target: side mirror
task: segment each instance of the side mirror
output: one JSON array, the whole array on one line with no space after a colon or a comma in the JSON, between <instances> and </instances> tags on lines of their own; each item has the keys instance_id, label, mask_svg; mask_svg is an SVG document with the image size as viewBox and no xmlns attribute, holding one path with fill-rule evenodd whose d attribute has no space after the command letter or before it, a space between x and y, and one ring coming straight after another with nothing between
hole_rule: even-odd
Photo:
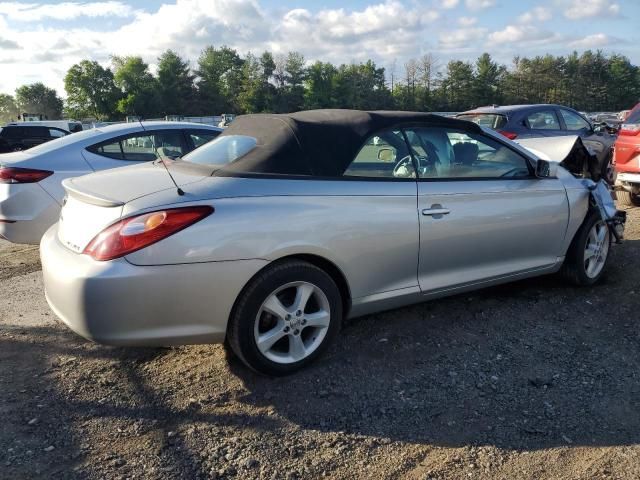
<instances>
[{"instance_id":1,"label":"side mirror","mask_svg":"<svg viewBox=\"0 0 640 480\"><path fill-rule=\"evenodd\" d=\"M393 150L389 148L380 148L377 155L378 160L382 161L383 162L391 162L395 161L395 154Z\"/></svg>"},{"instance_id":2,"label":"side mirror","mask_svg":"<svg viewBox=\"0 0 640 480\"><path fill-rule=\"evenodd\" d=\"M557 165L553 162L545 161L547 160L538 159L535 168L535 176L538 178L548 178L555 177L557 172Z\"/></svg>"}]
</instances>

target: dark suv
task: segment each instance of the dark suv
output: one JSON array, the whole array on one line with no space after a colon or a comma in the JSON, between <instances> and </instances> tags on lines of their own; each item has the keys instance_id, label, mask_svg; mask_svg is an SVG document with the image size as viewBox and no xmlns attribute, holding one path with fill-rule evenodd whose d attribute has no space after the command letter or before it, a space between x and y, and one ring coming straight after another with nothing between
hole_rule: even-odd
<instances>
[{"instance_id":1,"label":"dark suv","mask_svg":"<svg viewBox=\"0 0 640 480\"><path fill-rule=\"evenodd\" d=\"M545 137L576 135L580 137L587 148L597 157L602 168L602 172L606 179L612 182L613 178L613 171L611 167L612 147L616 137L606 132L601 125L594 126L583 116L578 112L568 107L551 104L539 104L535 105L521 105L481 107L456 115L457 118L472 121L480 125L494 129L508 138L514 140L522 138Z\"/></svg>"},{"instance_id":2,"label":"dark suv","mask_svg":"<svg viewBox=\"0 0 640 480\"><path fill-rule=\"evenodd\" d=\"M4 127L0 131L0 153L4 153L16 151L25 150L35 146L69 134L70 132L54 127L22 125L9 125Z\"/></svg>"}]
</instances>

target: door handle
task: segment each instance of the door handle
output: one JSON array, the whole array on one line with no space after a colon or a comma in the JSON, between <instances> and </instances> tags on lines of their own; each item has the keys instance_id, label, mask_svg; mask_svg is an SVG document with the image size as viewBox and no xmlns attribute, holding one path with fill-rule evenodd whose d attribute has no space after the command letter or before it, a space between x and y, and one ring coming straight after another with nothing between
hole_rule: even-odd
<instances>
[{"instance_id":1,"label":"door handle","mask_svg":"<svg viewBox=\"0 0 640 480\"><path fill-rule=\"evenodd\" d=\"M428 216L432 216L441 217L442 215L446 215L450 213L450 209L444 208L440 205L432 205L432 207L428 209L423 209L422 211L422 215Z\"/></svg>"}]
</instances>

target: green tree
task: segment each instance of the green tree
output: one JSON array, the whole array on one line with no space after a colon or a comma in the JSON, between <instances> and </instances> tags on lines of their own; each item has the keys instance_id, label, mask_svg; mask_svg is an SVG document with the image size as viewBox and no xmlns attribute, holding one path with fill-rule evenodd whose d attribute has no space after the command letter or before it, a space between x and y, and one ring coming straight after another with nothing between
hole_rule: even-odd
<instances>
[{"instance_id":1,"label":"green tree","mask_svg":"<svg viewBox=\"0 0 640 480\"><path fill-rule=\"evenodd\" d=\"M238 105L242 113L255 113L264 111L265 103L263 84L263 72L260 60L249 52L244 59L242 70L242 75L241 88L238 97Z\"/></svg>"},{"instance_id":2,"label":"green tree","mask_svg":"<svg viewBox=\"0 0 640 480\"><path fill-rule=\"evenodd\" d=\"M161 101L161 107L163 115L179 114L183 115L188 114L194 114L198 108L196 98L196 89L194 83L195 76L191 73L188 61L184 60L171 50L166 50L158 59L158 91Z\"/></svg>"},{"instance_id":3,"label":"green tree","mask_svg":"<svg viewBox=\"0 0 640 480\"><path fill-rule=\"evenodd\" d=\"M20 112L25 113L43 114L49 119L59 119L62 115L63 103L62 99L58 96L55 90L47 87L42 82L38 82L30 85L23 85L16 90L15 101Z\"/></svg>"},{"instance_id":4,"label":"green tree","mask_svg":"<svg viewBox=\"0 0 640 480\"><path fill-rule=\"evenodd\" d=\"M281 98L280 107L284 112L290 112L302 110L304 107L304 98L305 92L304 83L306 76L305 60L303 55L298 52L289 52L286 58L285 67L285 86L279 93Z\"/></svg>"},{"instance_id":5,"label":"green tree","mask_svg":"<svg viewBox=\"0 0 640 480\"><path fill-rule=\"evenodd\" d=\"M69 69L64 79L65 89L67 95L65 109L69 116L78 119L92 117L101 120L108 119L115 113L120 94L115 84L113 72L107 68L103 68L97 61L84 60Z\"/></svg>"},{"instance_id":6,"label":"green tree","mask_svg":"<svg viewBox=\"0 0 640 480\"><path fill-rule=\"evenodd\" d=\"M455 111L465 110L472 106L474 77L473 67L470 63L461 61L450 61L447 65L445 77L442 82L442 86L443 92L448 104L448 108Z\"/></svg>"},{"instance_id":7,"label":"green tree","mask_svg":"<svg viewBox=\"0 0 640 480\"><path fill-rule=\"evenodd\" d=\"M237 96L241 90L243 61L234 49L224 46L217 49L212 46L208 46L202 52L198 60L198 68L196 72L199 78L198 85L199 98L203 109L203 113L211 113L216 114L230 112L235 112L237 108Z\"/></svg>"},{"instance_id":8,"label":"green tree","mask_svg":"<svg viewBox=\"0 0 640 480\"><path fill-rule=\"evenodd\" d=\"M12 95L0 93L0 124L4 124L17 119L19 112L15 100Z\"/></svg>"},{"instance_id":9,"label":"green tree","mask_svg":"<svg viewBox=\"0 0 640 480\"><path fill-rule=\"evenodd\" d=\"M487 53L484 53L477 59L475 67L474 87L472 103L476 106L495 104L501 103L501 94L500 90L501 78L504 74L505 69L492 60L491 56Z\"/></svg>"},{"instance_id":10,"label":"green tree","mask_svg":"<svg viewBox=\"0 0 640 480\"><path fill-rule=\"evenodd\" d=\"M158 94L158 90L157 81L149 71L148 66L141 58L136 56L122 57L115 57L111 58L114 65L114 77L115 83L122 93L122 97L117 104L117 111L126 115L134 115L143 117L152 117L159 114L161 110Z\"/></svg>"},{"instance_id":11,"label":"green tree","mask_svg":"<svg viewBox=\"0 0 640 480\"><path fill-rule=\"evenodd\" d=\"M338 70L330 63L324 63L318 60L308 68L305 86L304 103L304 108L308 109L331 108L336 106L335 90L336 86Z\"/></svg>"},{"instance_id":12,"label":"green tree","mask_svg":"<svg viewBox=\"0 0 640 480\"><path fill-rule=\"evenodd\" d=\"M620 55L612 55L609 61L608 70L609 68L609 95L610 103L615 110L621 110L630 108L637 102L640 95L639 68L631 64L628 58Z\"/></svg>"}]
</instances>

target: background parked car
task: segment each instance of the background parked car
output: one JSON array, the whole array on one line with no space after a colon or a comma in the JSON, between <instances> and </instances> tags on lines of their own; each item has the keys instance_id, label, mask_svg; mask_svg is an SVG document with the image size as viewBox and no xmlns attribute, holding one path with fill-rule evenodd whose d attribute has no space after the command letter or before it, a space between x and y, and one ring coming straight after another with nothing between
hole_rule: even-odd
<instances>
[{"instance_id":1,"label":"background parked car","mask_svg":"<svg viewBox=\"0 0 640 480\"><path fill-rule=\"evenodd\" d=\"M597 157L601 167L601 175L613 184L613 170L611 166L612 147L616 137L605 132L601 126L595 126L577 111L567 107L550 104L539 104L537 105L520 105L483 107L458 114L457 118L473 121L478 124L496 130L511 140L525 138L571 135L576 135L580 136L585 146Z\"/></svg>"},{"instance_id":2,"label":"background parked car","mask_svg":"<svg viewBox=\"0 0 640 480\"><path fill-rule=\"evenodd\" d=\"M82 122L74 120L29 120L27 121L11 122L6 125L29 126L39 126L57 128L73 133L81 132L84 128Z\"/></svg>"},{"instance_id":3,"label":"background parked car","mask_svg":"<svg viewBox=\"0 0 640 480\"><path fill-rule=\"evenodd\" d=\"M166 122L146 122L141 123L125 123L83 131L46 143L25 151L0 155L0 236L12 242L37 244L46 230L58 220L64 193L61 183L64 179L102 170L124 166L129 164L156 160L160 156L175 158L187 153L215 138L223 130L217 127L190 123Z\"/></svg>"},{"instance_id":4,"label":"background parked car","mask_svg":"<svg viewBox=\"0 0 640 480\"><path fill-rule=\"evenodd\" d=\"M614 146L613 164L615 169L615 179L617 199L623 204L631 206L640 206L640 110L637 106L630 113L621 127L619 134Z\"/></svg>"},{"instance_id":5,"label":"background parked car","mask_svg":"<svg viewBox=\"0 0 640 480\"><path fill-rule=\"evenodd\" d=\"M28 123L10 124L0 129L0 153L4 153L18 151L26 150L40 144L68 135L70 132L61 128L32 125Z\"/></svg>"}]
</instances>

